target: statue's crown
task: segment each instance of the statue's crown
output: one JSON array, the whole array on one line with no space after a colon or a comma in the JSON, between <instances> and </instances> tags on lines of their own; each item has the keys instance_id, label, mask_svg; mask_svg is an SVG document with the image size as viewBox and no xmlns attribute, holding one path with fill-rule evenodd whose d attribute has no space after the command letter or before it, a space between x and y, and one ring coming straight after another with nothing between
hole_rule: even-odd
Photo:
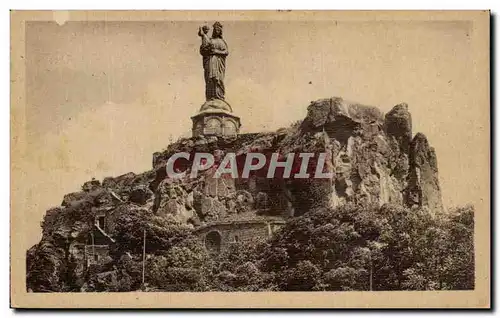
<instances>
[{"instance_id":1,"label":"statue's crown","mask_svg":"<svg viewBox=\"0 0 500 318\"><path fill-rule=\"evenodd\" d=\"M221 23L217 21L213 24L213 25L214 28L219 27L217 28L222 28L223 27Z\"/></svg>"}]
</instances>

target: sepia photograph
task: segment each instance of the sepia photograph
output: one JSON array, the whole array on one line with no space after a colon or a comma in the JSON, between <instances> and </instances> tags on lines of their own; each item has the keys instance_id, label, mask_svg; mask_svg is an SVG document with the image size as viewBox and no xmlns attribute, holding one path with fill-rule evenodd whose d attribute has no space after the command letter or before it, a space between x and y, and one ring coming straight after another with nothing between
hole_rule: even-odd
<instances>
[{"instance_id":1,"label":"sepia photograph","mask_svg":"<svg viewBox=\"0 0 500 318\"><path fill-rule=\"evenodd\" d=\"M11 307L24 308L489 308L490 300L490 11L282 11L11 11Z\"/></svg>"}]
</instances>

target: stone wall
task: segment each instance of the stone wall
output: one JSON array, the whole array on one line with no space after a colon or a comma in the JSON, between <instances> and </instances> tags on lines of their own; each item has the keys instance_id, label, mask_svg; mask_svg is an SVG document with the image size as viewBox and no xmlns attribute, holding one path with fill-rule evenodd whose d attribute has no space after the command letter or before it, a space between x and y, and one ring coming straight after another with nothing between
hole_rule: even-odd
<instances>
[{"instance_id":1,"label":"stone wall","mask_svg":"<svg viewBox=\"0 0 500 318\"><path fill-rule=\"evenodd\" d=\"M284 221L275 220L271 221L257 220L250 220L248 221L239 221L214 223L198 228L195 232L202 241L207 249L211 252L217 252L226 250L230 245L239 242L250 242L268 238L284 224Z\"/></svg>"}]
</instances>

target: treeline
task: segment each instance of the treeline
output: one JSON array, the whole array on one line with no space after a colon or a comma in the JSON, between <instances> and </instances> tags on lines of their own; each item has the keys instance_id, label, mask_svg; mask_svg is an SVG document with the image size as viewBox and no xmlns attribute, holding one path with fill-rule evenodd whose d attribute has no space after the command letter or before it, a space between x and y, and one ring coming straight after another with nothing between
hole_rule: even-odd
<instances>
[{"instance_id":1,"label":"treeline","mask_svg":"<svg viewBox=\"0 0 500 318\"><path fill-rule=\"evenodd\" d=\"M207 254L198 238L194 237L189 228L142 210L136 210L122 216L117 221L116 243L112 248L111 255L114 261L104 266L93 266L87 273L86 281L82 287L74 286L74 291L130 291L142 289L148 291L344 291L355 290L453 290L474 289L474 209L470 206L457 208L444 215L434 215L427 210L406 208L401 206L385 205L381 208L347 205L334 209L318 209L291 220L270 240L250 243L235 243L227 251L215 256ZM146 260L143 285L142 270L142 246L144 228L147 234Z\"/></svg>"}]
</instances>

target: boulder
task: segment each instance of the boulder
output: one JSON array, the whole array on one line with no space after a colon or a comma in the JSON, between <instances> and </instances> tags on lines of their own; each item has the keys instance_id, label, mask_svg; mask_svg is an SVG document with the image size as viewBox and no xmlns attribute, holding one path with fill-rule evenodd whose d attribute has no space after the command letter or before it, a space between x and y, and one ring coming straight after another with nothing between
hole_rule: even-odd
<instances>
[{"instance_id":1,"label":"boulder","mask_svg":"<svg viewBox=\"0 0 500 318\"><path fill-rule=\"evenodd\" d=\"M101 184L99 180L95 180L94 177L92 180L85 182L82 186L82 190L86 192L89 192L95 190L101 186Z\"/></svg>"},{"instance_id":2,"label":"boulder","mask_svg":"<svg viewBox=\"0 0 500 318\"><path fill-rule=\"evenodd\" d=\"M348 102L339 97L333 97L312 102L308 107L308 113L302 124L306 128L320 128L328 124L332 124L341 119L347 119L355 123L363 123L367 124L378 123L383 123L383 116L381 111L376 107Z\"/></svg>"},{"instance_id":3,"label":"boulder","mask_svg":"<svg viewBox=\"0 0 500 318\"><path fill-rule=\"evenodd\" d=\"M63 207L67 207L70 206L71 202L75 202L83 200L88 196L87 192L81 191L79 192L75 192L64 195L63 200L61 204Z\"/></svg>"},{"instance_id":4,"label":"boulder","mask_svg":"<svg viewBox=\"0 0 500 318\"><path fill-rule=\"evenodd\" d=\"M153 192L145 185L138 185L134 187L133 187L129 194L129 201L141 205L145 205L149 199L153 198Z\"/></svg>"},{"instance_id":5,"label":"boulder","mask_svg":"<svg viewBox=\"0 0 500 318\"><path fill-rule=\"evenodd\" d=\"M226 211L226 207L224 203L219 201L217 198L214 198L207 196L202 195L198 197L198 204L196 204L199 208L195 211L198 213L198 217L202 220L206 222L212 222L224 218L227 213Z\"/></svg>"},{"instance_id":6,"label":"boulder","mask_svg":"<svg viewBox=\"0 0 500 318\"><path fill-rule=\"evenodd\" d=\"M384 121L382 112L376 107L348 102L339 97L335 97L327 99L322 99L311 103L308 108L308 113L301 126L301 130L305 132L326 131L330 137L332 137L344 145L350 136L357 135L366 135L370 136L378 133L383 125Z\"/></svg>"}]
</instances>

